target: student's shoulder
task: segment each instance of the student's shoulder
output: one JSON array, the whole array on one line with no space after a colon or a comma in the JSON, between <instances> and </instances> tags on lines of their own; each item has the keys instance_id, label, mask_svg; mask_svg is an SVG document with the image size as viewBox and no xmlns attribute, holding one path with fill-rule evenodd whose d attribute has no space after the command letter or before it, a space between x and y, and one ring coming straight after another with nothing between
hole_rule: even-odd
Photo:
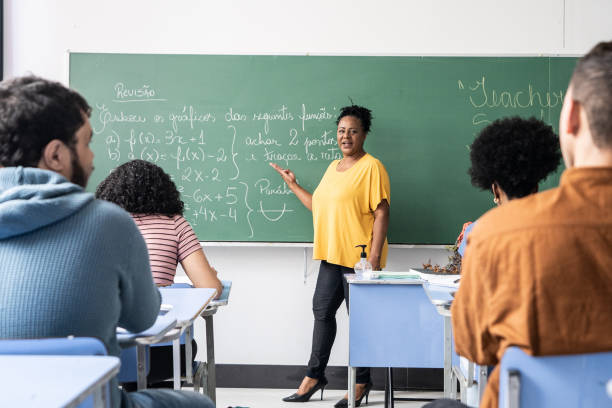
<instances>
[{"instance_id":1,"label":"student's shoulder","mask_svg":"<svg viewBox=\"0 0 612 408\"><path fill-rule=\"evenodd\" d=\"M549 190L518 199L515 199L499 207L494 208L483 215L474 227L471 235L472 239L490 240L496 236L520 233L525 231L543 227L554 222L551 214L556 202L558 202L558 188Z\"/></svg>"},{"instance_id":2,"label":"student's shoulder","mask_svg":"<svg viewBox=\"0 0 612 408\"><path fill-rule=\"evenodd\" d=\"M120 207L110 202L98 199L94 199L89 205L87 209L88 213L86 215L94 218L97 223L103 225L111 225L118 229L124 228L131 229L135 228L134 220L130 214Z\"/></svg>"}]
</instances>

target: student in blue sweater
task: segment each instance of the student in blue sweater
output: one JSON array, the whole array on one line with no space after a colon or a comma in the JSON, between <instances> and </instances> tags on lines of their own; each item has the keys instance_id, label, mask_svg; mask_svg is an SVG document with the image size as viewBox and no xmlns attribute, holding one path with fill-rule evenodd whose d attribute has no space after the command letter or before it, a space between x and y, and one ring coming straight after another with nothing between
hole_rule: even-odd
<instances>
[{"instance_id":1,"label":"student in blue sweater","mask_svg":"<svg viewBox=\"0 0 612 408\"><path fill-rule=\"evenodd\" d=\"M103 341L110 355L120 355L115 331L118 325L132 331L141 331L151 326L156 319L160 305L160 294L153 283L146 246L141 234L128 213L113 204L99 200L83 190L93 169L93 154L89 146L93 133L88 118L91 108L79 94L57 83L34 77L22 77L0 83L0 339L76 336L96 337ZM113 407L214 407L213 403L205 396L191 392L164 390L148 390L129 394L119 390L115 379L111 398Z\"/></svg>"}]
</instances>

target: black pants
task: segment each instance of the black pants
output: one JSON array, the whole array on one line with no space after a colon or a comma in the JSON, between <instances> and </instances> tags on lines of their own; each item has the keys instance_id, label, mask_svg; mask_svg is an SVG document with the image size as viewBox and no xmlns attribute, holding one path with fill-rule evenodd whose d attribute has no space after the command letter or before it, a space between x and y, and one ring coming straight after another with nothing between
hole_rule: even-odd
<instances>
[{"instance_id":1,"label":"black pants","mask_svg":"<svg viewBox=\"0 0 612 408\"><path fill-rule=\"evenodd\" d=\"M307 377L319 379L324 378L324 371L327 366L337 329L335 316L338 309L344 299L348 311L349 305L349 295L348 284L342 274L354 273L354 269L321 261L316 287L313 298L314 325L311 356L308 365ZM357 368L356 383L363 384L370 382L370 368Z\"/></svg>"}]
</instances>

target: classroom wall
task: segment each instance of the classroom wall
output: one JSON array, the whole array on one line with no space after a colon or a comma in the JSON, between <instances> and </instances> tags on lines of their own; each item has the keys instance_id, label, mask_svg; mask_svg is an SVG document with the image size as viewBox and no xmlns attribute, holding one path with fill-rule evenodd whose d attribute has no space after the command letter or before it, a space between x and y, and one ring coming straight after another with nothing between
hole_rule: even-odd
<instances>
[{"instance_id":1,"label":"classroom wall","mask_svg":"<svg viewBox=\"0 0 612 408\"><path fill-rule=\"evenodd\" d=\"M436 55L582 54L598 41L612 38L612 25L608 22L612 11L611 0L475 0L469 1L441 0L414 1L386 0L357 0L290 2L284 0L250 1L153 0L107 1L61 0L4 0L4 76L9 77L30 73L67 82L67 51L161 53L239 54ZM234 282L230 304L215 317L217 364L261 364L300 365L307 363L312 331L311 298L316 278L316 262L308 262L310 276L304 284L304 250L300 248L256 247L206 247L206 253L223 278ZM428 260L444 264L447 256L443 249L403 248L389 250L389 270L404 270ZM339 315L339 331L329 365L345 365L347 360L347 314L343 307ZM201 325L195 328L201 336L203 329Z\"/></svg>"}]
</instances>

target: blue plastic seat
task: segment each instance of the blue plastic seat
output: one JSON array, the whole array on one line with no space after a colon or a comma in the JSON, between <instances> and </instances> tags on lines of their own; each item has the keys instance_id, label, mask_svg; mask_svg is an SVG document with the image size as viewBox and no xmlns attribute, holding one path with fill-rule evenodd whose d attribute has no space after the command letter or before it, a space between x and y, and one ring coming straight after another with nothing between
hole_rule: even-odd
<instances>
[{"instance_id":1,"label":"blue plastic seat","mask_svg":"<svg viewBox=\"0 0 612 408\"><path fill-rule=\"evenodd\" d=\"M509 347L501 360L499 407L508 408L537 408L582 407L596 408L612 406L612 399L605 389L612 377L612 352L608 352L554 356L530 356L517 347Z\"/></svg>"},{"instance_id":2,"label":"blue plastic seat","mask_svg":"<svg viewBox=\"0 0 612 408\"><path fill-rule=\"evenodd\" d=\"M65 338L22 339L16 339L0 340L0 354L9 355L99 355L104 356L108 354L103 343L98 338L84 337L67 337Z\"/></svg>"},{"instance_id":3,"label":"blue plastic seat","mask_svg":"<svg viewBox=\"0 0 612 408\"><path fill-rule=\"evenodd\" d=\"M0 340L0 354L5 355L79 355L86 356L92 355L107 356L107 351L102 341L96 338L86 337L68 337L64 338L21 339L12 339ZM94 406L94 398L92 394L77 406L80 408L88 408ZM110 389L108 383L104 390L107 406L110 406ZM65 385L70 388L70 383Z\"/></svg>"}]
</instances>

